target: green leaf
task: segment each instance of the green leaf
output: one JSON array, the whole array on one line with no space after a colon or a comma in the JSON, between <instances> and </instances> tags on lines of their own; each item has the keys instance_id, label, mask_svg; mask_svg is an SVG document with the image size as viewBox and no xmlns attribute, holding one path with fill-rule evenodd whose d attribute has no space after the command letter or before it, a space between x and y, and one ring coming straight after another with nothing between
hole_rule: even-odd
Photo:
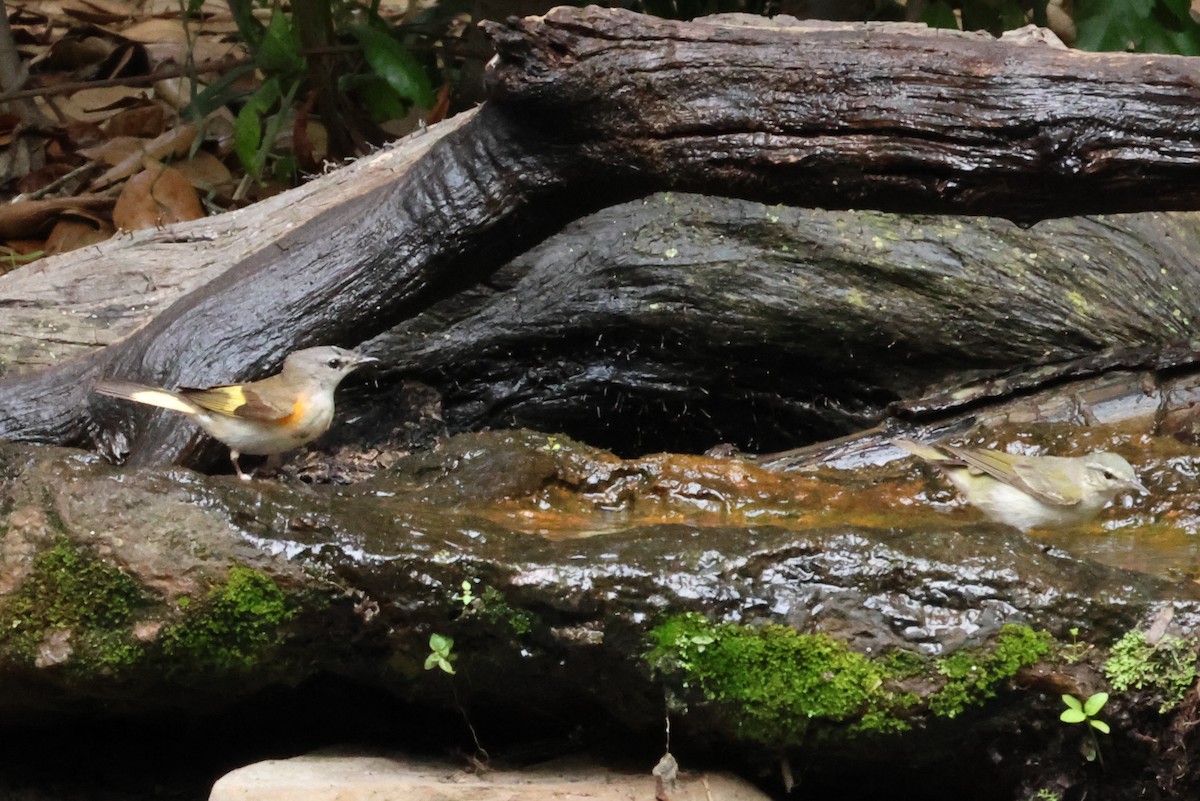
<instances>
[{"instance_id":1,"label":"green leaf","mask_svg":"<svg viewBox=\"0 0 1200 801\"><path fill-rule=\"evenodd\" d=\"M235 24L242 39L253 53L257 53L264 35L264 28L254 15L254 0L228 0L228 4L233 15Z\"/></svg>"},{"instance_id":2,"label":"green leaf","mask_svg":"<svg viewBox=\"0 0 1200 801\"><path fill-rule=\"evenodd\" d=\"M1090 725L1099 731L1106 734L1110 734L1110 727L1106 722L1099 720L1093 719L1089 721Z\"/></svg>"},{"instance_id":3,"label":"green leaf","mask_svg":"<svg viewBox=\"0 0 1200 801\"><path fill-rule=\"evenodd\" d=\"M1067 723L1081 723L1087 719L1087 717L1081 710L1073 709L1067 709L1062 712L1060 716L1060 720Z\"/></svg>"},{"instance_id":4,"label":"green leaf","mask_svg":"<svg viewBox=\"0 0 1200 801\"><path fill-rule=\"evenodd\" d=\"M280 98L280 90L279 81L274 77L264 82L256 92L249 97L237 116L234 128L234 149L244 168L256 179L261 168L259 153L263 143L263 127L261 118L277 104Z\"/></svg>"},{"instance_id":5,"label":"green leaf","mask_svg":"<svg viewBox=\"0 0 1200 801\"><path fill-rule=\"evenodd\" d=\"M944 0L936 0L930 3L919 19L930 27L957 30L959 26L958 19L949 3Z\"/></svg>"},{"instance_id":6,"label":"green leaf","mask_svg":"<svg viewBox=\"0 0 1200 801\"><path fill-rule=\"evenodd\" d=\"M1089 697L1083 705L1083 711L1089 717L1094 717L1103 707L1107 702L1110 696L1105 692L1100 692Z\"/></svg>"},{"instance_id":7,"label":"green leaf","mask_svg":"<svg viewBox=\"0 0 1200 801\"><path fill-rule=\"evenodd\" d=\"M258 66L265 74L290 76L301 73L306 69L306 62L301 53L300 37L291 17L275 8L268 25L258 55Z\"/></svg>"},{"instance_id":8,"label":"green leaf","mask_svg":"<svg viewBox=\"0 0 1200 801\"><path fill-rule=\"evenodd\" d=\"M439 659L438 663L438 667L446 673L453 675L455 674L455 670L452 665L448 660L444 659Z\"/></svg>"},{"instance_id":9,"label":"green leaf","mask_svg":"<svg viewBox=\"0 0 1200 801\"><path fill-rule=\"evenodd\" d=\"M1082 711L1083 706L1080 700L1073 695L1063 694L1061 697L1065 705L1071 710Z\"/></svg>"},{"instance_id":10,"label":"green leaf","mask_svg":"<svg viewBox=\"0 0 1200 801\"><path fill-rule=\"evenodd\" d=\"M215 110L229 103L246 92L233 90L234 85L247 76L255 72L256 68L255 64L244 64L232 68L194 97L190 103L180 112L181 116L193 122L199 122Z\"/></svg>"},{"instance_id":11,"label":"green leaf","mask_svg":"<svg viewBox=\"0 0 1200 801\"><path fill-rule=\"evenodd\" d=\"M447 654L451 651L453 644L453 638L434 633L430 635L429 644L432 651L439 654Z\"/></svg>"},{"instance_id":12,"label":"green leaf","mask_svg":"<svg viewBox=\"0 0 1200 801\"><path fill-rule=\"evenodd\" d=\"M408 114L408 107L403 100L384 79L377 75L356 75L350 81L339 82L343 87L343 91L359 98L366 107L375 122L402 119Z\"/></svg>"},{"instance_id":13,"label":"green leaf","mask_svg":"<svg viewBox=\"0 0 1200 801\"><path fill-rule=\"evenodd\" d=\"M1200 26L1189 16L1190 0L1078 0L1075 9L1077 36L1076 46L1083 50L1153 52L1186 55L1200 55Z\"/></svg>"},{"instance_id":14,"label":"green leaf","mask_svg":"<svg viewBox=\"0 0 1200 801\"><path fill-rule=\"evenodd\" d=\"M361 45L368 63L376 75L382 77L401 98L423 108L431 108L435 101L428 77L421 66L408 50L382 31L366 26L359 26L353 30Z\"/></svg>"}]
</instances>

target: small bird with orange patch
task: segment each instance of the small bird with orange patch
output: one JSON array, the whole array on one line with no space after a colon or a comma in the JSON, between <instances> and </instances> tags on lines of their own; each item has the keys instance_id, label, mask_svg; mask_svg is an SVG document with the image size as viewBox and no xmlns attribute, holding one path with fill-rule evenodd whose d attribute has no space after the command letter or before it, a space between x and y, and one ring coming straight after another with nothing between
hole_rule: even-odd
<instances>
[{"instance_id":1,"label":"small bird with orange patch","mask_svg":"<svg viewBox=\"0 0 1200 801\"><path fill-rule=\"evenodd\" d=\"M249 480L250 476L241 470L238 460L240 455L275 455L301 446L317 438L329 428L334 414L334 392L342 379L359 366L377 359L335 346L322 346L295 351L286 357L280 373L255 382L215 386L203 389L184 388L174 391L120 381L99 381L93 389L101 394L180 412L188 416L207 433L230 448L230 458L239 478Z\"/></svg>"}]
</instances>

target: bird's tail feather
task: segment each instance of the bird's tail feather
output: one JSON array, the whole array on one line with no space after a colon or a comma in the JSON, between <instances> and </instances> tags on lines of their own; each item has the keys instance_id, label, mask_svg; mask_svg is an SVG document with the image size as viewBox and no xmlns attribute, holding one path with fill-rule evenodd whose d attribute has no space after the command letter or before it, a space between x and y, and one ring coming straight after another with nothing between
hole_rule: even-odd
<instances>
[{"instance_id":1,"label":"bird's tail feather","mask_svg":"<svg viewBox=\"0 0 1200 801\"><path fill-rule=\"evenodd\" d=\"M129 382L115 381L98 381L93 388L95 392L105 395L163 408L191 415L196 414L198 410L195 404L176 394L165 390Z\"/></svg>"},{"instance_id":2,"label":"bird's tail feather","mask_svg":"<svg viewBox=\"0 0 1200 801\"><path fill-rule=\"evenodd\" d=\"M893 444L926 461L936 464L947 462L954 462L955 459L933 447L915 442L907 439L898 438L891 440Z\"/></svg>"}]
</instances>

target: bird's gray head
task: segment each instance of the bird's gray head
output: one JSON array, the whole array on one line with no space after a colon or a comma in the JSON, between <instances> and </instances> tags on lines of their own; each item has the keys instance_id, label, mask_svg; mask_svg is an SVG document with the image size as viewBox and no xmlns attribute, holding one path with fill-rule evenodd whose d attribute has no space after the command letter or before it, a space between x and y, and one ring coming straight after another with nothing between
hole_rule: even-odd
<instances>
[{"instance_id":1,"label":"bird's gray head","mask_svg":"<svg viewBox=\"0 0 1200 801\"><path fill-rule=\"evenodd\" d=\"M372 357L365 356L354 351L334 346L320 346L296 351L287 356L283 365L283 374L287 379L313 380L324 386L335 387L347 375L362 364L379 361Z\"/></svg>"},{"instance_id":2,"label":"bird's gray head","mask_svg":"<svg viewBox=\"0 0 1200 801\"><path fill-rule=\"evenodd\" d=\"M1140 481L1129 462L1117 454L1106 452L1096 452L1085 457L1083 481L1092 489L1112 497L1124 490L1134 490L1142 494L1147 494L1148 490Z\"/></svg>"}]
</instances>

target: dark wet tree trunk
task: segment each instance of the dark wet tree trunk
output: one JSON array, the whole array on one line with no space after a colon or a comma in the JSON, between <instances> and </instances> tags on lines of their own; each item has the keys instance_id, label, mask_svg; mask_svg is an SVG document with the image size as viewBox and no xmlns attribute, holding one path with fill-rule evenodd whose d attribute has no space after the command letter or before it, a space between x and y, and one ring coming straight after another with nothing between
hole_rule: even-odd
<instances>
[{"instance_id":1,"label":"dark wet tree trunk","mask_svg":"<svg viewBox=\"0 0 1200 801\"><path fill-rule=\"evenodd\" d=\"M618 11L561 8L543 17L488 26L499 52L488 106L387 184L318 216L180 299L131 337L84 360L0 383L0 437L62 442L99 442L144 463L183 458L194 450L195 432L175 416L146 414L123 432L92 410L88 386L101 373L168 384L202 384L261 375L293 348L318 342L354 343L375 336L473 285L568 221L617 201L668 188L816 206L997 214L1025 221L1076 213L1198 206L1200 119L1178 113L1200 102L1200 68L1191 59L1073 53L1048 44L875 25L793 26L740 17L689 23L668 22ZM1005 292L1003 316L1017 318L990 353L978 346L993 326L998 310L946 308L936 277L907 274L923 253L898 261L896 284L926 286L901 304L877 292L871 271L831 270L824 280L804 272L697 278L694 295L667 303L649 291L531 352L538 365L566 365L535 380L562 382L548 392L528 391L532 362L508 372L509 382L480 370L450 380L501 412L536 398L551 421L559 409L605 415L603 366L620 353L670 416L685 416L711 387L746 382L750 388L720 408L786 431L810 417L804 436L825 436L872 418L885 404L909 395L932 360L964 370L991 370L1044 359L1047 340L1069 357L1117 346L1172 342L1191 313L1163 295L1191 280L1147 270L1124 281L1104 273L1080 282L1079 271L1013 254L1022 274L970 278L967 296ZM722 286L746 288L759 279L760 317L739 311L729 318L695 300ZM847 302L836 328L842 347L814 335L831 330L794 303L794 295ZM1089 309L1107 309L1114 285L1131 313L1116 327L1079 328ZM581 388L571 367L594 336L601 350ZM640 286L621 273L599 283L616 293ZM435 378L445 367L418 353L413 364ZM659 243L665 255L685 249L667 230ZM480 363L492 352L482 348L458 360ZM530 308L545 301L542 288L531 285ZM412 363L393 352L398 371ZM738 364L723 373L717 361Z\"/></svg>"}]
</instances>

